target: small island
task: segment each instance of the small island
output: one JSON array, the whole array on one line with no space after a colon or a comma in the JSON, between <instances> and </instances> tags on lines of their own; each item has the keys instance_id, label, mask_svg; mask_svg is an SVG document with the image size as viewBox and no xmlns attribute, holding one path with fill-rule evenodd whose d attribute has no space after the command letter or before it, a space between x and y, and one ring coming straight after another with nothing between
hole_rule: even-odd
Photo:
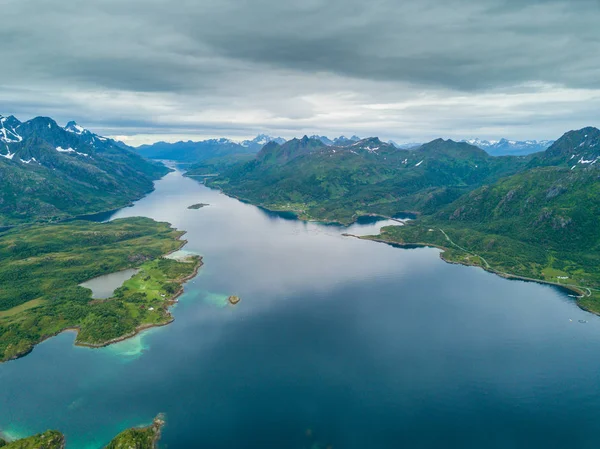
<instances>
[{"instance_id":1,"label":"small island","mask_svg":"<svg viewBox=\"0 0 600 449\"><path fill-rule=\"evenodd\" d=\"M165 416L161 414L156 417L151 425L146 427L128 429L120 434L107 445L105 449L128 449L132 448L139 449L153 449L157 447L157 444L161 437L161 430L165 423Z\"/></svg>"},{"instance_id":2,"label":"small island","mask_svg":"<svg viewBox=\"0 0 600 449\"><path fill-rule=\"evenodd\" d=\"M165 423L164 415L160 414L155 418L150 426L130 429L124 431L115 437L104 449L155 449L161 436L161 430ZM6 442L0 438L0 447L7 449L65 449L65 438L62 433L54 430L50 430L43 433L11 442Z\"/></svg>"},{"instance_id":3,"label":"small island","mask_svg":"<svg viewBox=\"0 0 600 449\"><path fill-rule=\"evenodd\" d=\"M234 305L238 304L241 300L242 299L238 296L234 295L228 297L228 300L230 304Z\"/></svg>"},{"instance_id":4,"label":"small island","mask_svg":"<svg viewBox=\"0 0 600 449\"><path fill-rule=\"evenodd\" d=\"M187 208L193 210L201 209L201 208L209 206L209 204L203 203L199 203L192 205Z\"/></svg>"}]
</instances>

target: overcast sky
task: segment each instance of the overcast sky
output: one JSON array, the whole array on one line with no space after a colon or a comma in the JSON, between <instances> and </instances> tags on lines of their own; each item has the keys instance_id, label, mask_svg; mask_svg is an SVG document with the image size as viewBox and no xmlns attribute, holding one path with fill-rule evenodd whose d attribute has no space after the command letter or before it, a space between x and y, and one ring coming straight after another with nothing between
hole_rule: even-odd
<instances>
[{"instance_id":1,"label":"overcast sky","mask_svg":"<svg viewBox=\"0 0 600 449\"><path fill-rule=\"evenodd\" d=\"M600 125L600 0L414 0L91 0L76 2L57 0L0 0L2 23L0 30L0 115L14 114L23 121L37 115L49 115L62 124L71 119L100 134L122 136L129 143L221 136L242 139L262 132L288 138L305 134L378 136L402 142L430 140L434 138L557 138L567 130Z\"/></svg>"}]
</instances>

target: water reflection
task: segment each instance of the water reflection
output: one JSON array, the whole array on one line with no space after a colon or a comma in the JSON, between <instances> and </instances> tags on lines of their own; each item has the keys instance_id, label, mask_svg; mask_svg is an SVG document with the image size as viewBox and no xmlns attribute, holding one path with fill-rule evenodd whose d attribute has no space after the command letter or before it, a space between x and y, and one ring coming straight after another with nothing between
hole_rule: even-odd
<instances>
[{"instance_id":1,"label":"water reflection","mask_svg":"<svg viewBox=\"0 0 600 449\"><path fill-rule=\"evenodd\" d=\"M148 422L160 411L168 414L163 443L171 449L197 447L228 449L255 447L324 448L467 448L595 447L600 426L595 416L600 412L600 327L596 318L578 309L568 297L554 288L499 278L480 269L444 264L435 249L398 250L393 247L341 236L343 232L372 233L387 221L359 222L348 228L301 222L275 216L222 195L174 172L158 182L156 192L111 217L149 216L188 231L186 251L202 254L205 263L197 277L186 284L186 291L174 309L175 323L143 334L127 342L99 350L73 347L74 333L66 333L42 343L26 358L0 366L0 428L9 432L32 433L56 427L67 434L67 449L100 448L123 428ZM234 307L226 304L229 294L239 294L243 301ZM212 205L194 212L186 207L201 202Z\"/></svg>"}]
</instances>

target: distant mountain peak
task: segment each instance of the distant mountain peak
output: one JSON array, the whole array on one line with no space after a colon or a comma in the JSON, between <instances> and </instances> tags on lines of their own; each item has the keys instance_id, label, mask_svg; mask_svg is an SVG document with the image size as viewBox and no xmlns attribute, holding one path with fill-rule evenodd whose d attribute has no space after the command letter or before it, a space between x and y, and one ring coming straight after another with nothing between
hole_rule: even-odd
<instances>
[{"instance_id":1,"label":"distant mountain peak","mask_svg":"<svg viewBox=\"0 0 600 449\"><path fill-rule=\"evenodd\" d=\"M257 159L267 163L286 163L295 158L308 154L327 146L320 140L316 138L310 138L305 135L300 139L294 138L280 145L275 142L271 142L264 146L257 155Z\"/></svg>"},{"instance_id":2,"label":"distant mountain peak","mask_svg":"<svg viewBox=\"0 0 600 449\"><path fill-rule=\"evenodd\" d=\"M348 138L343 135L339 137L335 139L334 138L333 145L336 146L345 146L350 145L361 140L358 136L354 135L352 137Z\"/></svg>"},{"instance_id":3,"label":"distant mountain peak","mask_svg":"<svg viewBox=\"0 0 600 449\"><path fill-rule=\"evenodd\" d=\"M67 131L78 135L81 135L85 133L89 133L89 131L79 125L74 121L69 121L65 127L63 128Z\"/></svg>"},{"instance_id":4,"label":"distant mountain peak","mask_svg":"<svg viewBox=\"0 0 600 449\"><path fill-rule=\"evenodd\" d=\"M525 155L544 151L554 143L554 141L548 140L524 140L526 141L513 140L502 138L498 140L488 140L478 138L474 138L461 141L478 147L495 156L506 155Z\"/></svg>"},{"instance_id":5,"label":"distant mountain peak","mask_svg":"<svg viewBox=\"0 0 600 449\"><path fill-rule=\"evenodd\" d=\"M5 117L0 115L0 140L6 144L19 142L23 140L16 129L22 123L13 116Z\"/></svg>"},{"instance_id":6,"label":"distant mountain peak","mask_svg":"<svg viewBox=\"0 0 600 449\"><path fill-rule=\"evenodd\" d=\"M274 141L280 144L285 143L285 139L279 137L275 138L266 134L262 133L257 135L254 139L250 140L245 140L240 143L243 147L249 148L254 147L261 147L272 141Z\"/></svg>"}]
</instances>

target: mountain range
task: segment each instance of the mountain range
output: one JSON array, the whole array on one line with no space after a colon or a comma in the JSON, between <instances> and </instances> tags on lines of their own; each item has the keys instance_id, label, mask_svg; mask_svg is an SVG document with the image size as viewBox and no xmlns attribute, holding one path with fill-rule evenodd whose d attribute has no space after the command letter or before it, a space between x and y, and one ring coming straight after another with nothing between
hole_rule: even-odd
<instances>
[{"instance_id":1,"label":"mountain range","mask_svg":"<svg viewBox=\"0 0 600 449\"><path fill-rule=\"evenodd\" d=\"M552 145L555 142L551 140L540 140L542 141L533 140L519 141L503 139L496 141L481 140L476 138L477 139L463 140L465 142L483 149L492 155L498 156L503 155L525 155L544 151Z\"/></svg>"},{"instance_id":2,"label":"mountain range","mask_svg":"<svg viewBox=\"0 0 600 449\"><path fill-rule=\"evenodd\" d=\"M186 163L192 163L209 160L216 158L229 157L240 155L255 154L266 144L272 141L280 143L284 143L285 139L271 137L260 133L256 138L239 142L224 138L199 141L182 141L173 143L163 142L158 142L151 145L144 145L140 146L135 149L139 154L150 159L169 160Z\"/></svg>"},{"instance_id":3,"label":"mountain range","mask_svg":"<svg viewBox=\"0 0 600 449\"><path fill-rule=\"evenodd\" d=\"M285 143L285 139L280 137L276 138L260 133L256 138L239 142L226 138L212 139L200 141L182 141L174 143L158 142L151 145L143 145L136 148L138 153L150 159L169 160L185 163L197 163L210 160L218 166L223 162L222 158L226 158L231 162L247 161L252 158L248 156L258 153L264 145L270 142L281 144ZM534 140L518 141L503 139L492 141L478 139L462 140L462 141L478 147L495 156L506 155L525 155L546 150L554 141L538 141ZM327 146L339 147L352 145L362 139L355 135L349 137L341 136L333 139L320 135L311 135L311 139L318 140ZM390 140L387 143L399 149L415 149L424 144L415 142L399 143Z\"/></svg>"},{"instance_id":4,"label":"mountain range","mask_svg":"<svg viewBox=\"0 0 600 449\"><path fill-rule=\"evenodd\" d=\"M73 121L62 127L49 117L37 117L23 123L13 116L6 117L0 116L0 227L38 220L55 220L122 207L153 189L153 181L161 177L169 171L164 165L146 160L134 152L121 147L114 140L97 135L81 127Z\"/></svg>"},{"instance_id":5,"label":"mountain range","mask_svg":"<svg viewBox=\"0 0 600 449\"><path fill-rule=\"evenodd\" d=\"M569 286L579 292L578 304L582 307L600 315L600 229L598 225L600 211L600 130L590 127L566 133L545 151L526 157L527 164L515 173L474 189L452 202L437 209L402 227L386 227L376 239L405 245L422 244L445 248L444 259L455 262L479 266L507 277L516 276Z\"/></svg>"},{"instance_id":6,"label":"mountain range","mask_svg":"<svg viewBox=\"0 0 600 449\"><path fill-rule=\"evenodd\" d=\"M206 180L208 185L219 187L225 192L273 210L285 210L294 211L304 218L351 223L358 215L371 214L392 215L403 212L425 212L449 203L471 189L517 171L528 162L525 158L494 157L477 147L466 143L437 139L414 150L404 150L374 138L363 139L342 146L326 145L321 138L305 136L301 139L293 139L283 144L269 142L252 160L227 167L219 176ZM200 163L187 174L193 176L207 174Z\"/></svg>"}]
</instances>

